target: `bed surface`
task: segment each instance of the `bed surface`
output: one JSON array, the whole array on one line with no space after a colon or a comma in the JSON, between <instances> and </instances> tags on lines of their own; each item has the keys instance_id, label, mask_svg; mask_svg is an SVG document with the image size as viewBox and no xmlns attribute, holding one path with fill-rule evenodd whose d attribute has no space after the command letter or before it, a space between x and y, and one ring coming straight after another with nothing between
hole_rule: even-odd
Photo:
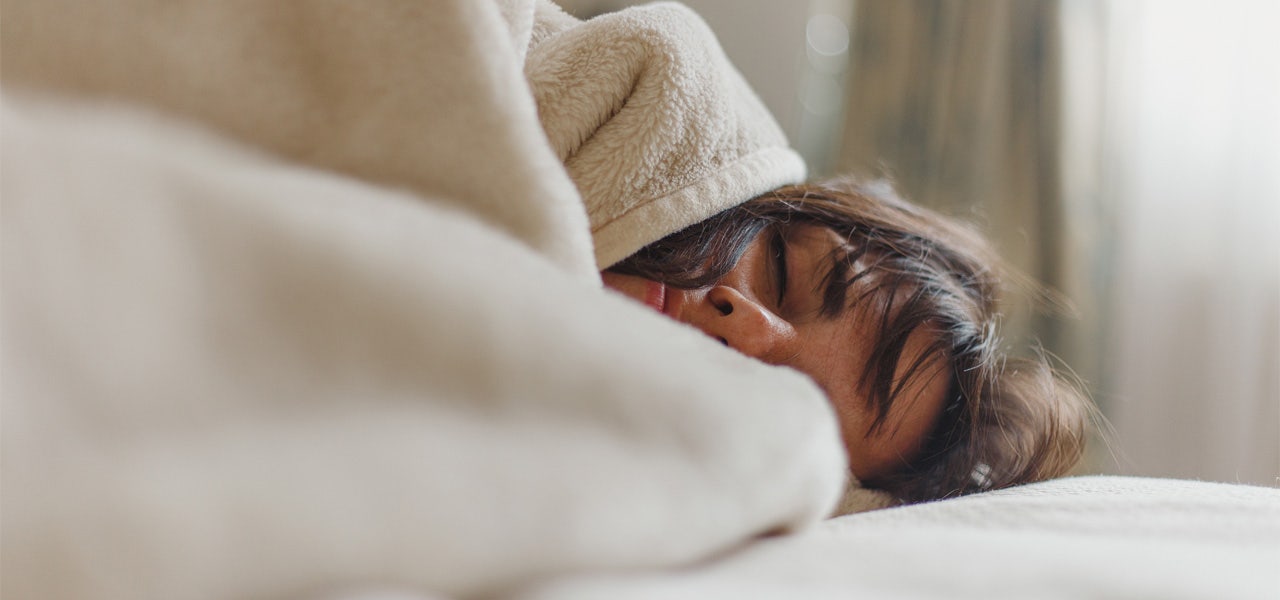
<instances>
[{"instance_id":1,"label":"bed surface","mask_svg":"<svg viewBox=\"0 0 1280 600\"><path fill-rule=\"evenodd\" d=\"M1240 485L1163 479L1091 476L1052 481L962 498L850 515L830 520L803 534L763 539L719 559L682 571L601 575L569 578L511 597L526 600L678 598L792 599L855 598L1245 598L1274 599L1280 596L1280 490Z\"/></svg>"}]
</instances>

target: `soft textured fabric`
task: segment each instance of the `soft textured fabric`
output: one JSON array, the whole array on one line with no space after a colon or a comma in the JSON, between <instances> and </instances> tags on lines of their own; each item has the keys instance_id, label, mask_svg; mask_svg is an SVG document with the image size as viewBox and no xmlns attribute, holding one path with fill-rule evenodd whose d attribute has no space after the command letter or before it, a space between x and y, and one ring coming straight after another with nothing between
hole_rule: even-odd
<instances>
[{"instance_id":1,"label":"soft textured fabric","mask_svg":"<svg viewBox=\"0 0 1280 600\"><path fill-rule=\"evenodd\" d=\"M582 193L590 219L599 267L606 268L653 241L765 192L804 180L805 166L765 107L724 55L709 28L690 9L675 3L659 3L603 15L584 23L558 18L535 38L524 67L552 146Z\"/></svg>"},{"instance_id":2,"label":"soft textured fabric","mask_svg":"<svg viewBox=\"0 0 1280 600\"><path fill-rule=\"evenodd\" d=\"M846 465L831 409L808 377L739 355L694 330L569 274L561 266L451 206L273 159L178 125L127 112L6 98L0 115L3 303L0 308L2 550L0 568L5 598L169 600L225 598L289 598L377 583L462 597L485 595L554 575L601 570L673 567L704 560L766 532L803 529L827 515L840 495Z\"/></svg>"},{"instance_id":3,"label":"soft textured fabric","mask_svg":"<svg viewBox=\"0 0 1280 600\"><path fill-rule=\"evenodd\" d=\"M1164 600L1269 600L1280 596L1280 490L1222 483L1121 477L1079 477L1039 483L960 498L845 516L798 535L766 539L694 570L579 576L509 596L509 600L648 599L814 600L864 598L915 600L1041 600L1115 598L1158 598Z\"/></svg>"},{"instance_id":4,"label":"soft textured fabric","mask_svg":"<svg viewBox=\"0 0 1280 600\"><path fill-rule=\"evenodd\" d=\"M404 188L433 202L458 204L585 279L598 279L586 219L572 181L549 146L537 120L537 107L523 78L521 58L534 29L534 0L405 2L385 0L353 3L338 0L228 1L179 0L160 4L147 0L12 0L3 4L2 76L4 84L140 106L185 118L281 157L385 186Z\"/></svg>"},{"instance_id":5,"label":"soft textured fabric","mask_svg":"<svg viewBox=\"0 0 1280 600\"><path fill-rule=\"evenodd\" d=\"M372 583L459 597L489 595L548 577L588 571L675 567L697 563L767 533L805 529L833 510L846 483L846 467L834 416L819 390L802 374L753 361L600 286L587 211L576 181L553 150L523 70L535 53L543 59L580 24L550 5L530 2L188 2L17 0L4 3L2 131L0 365L3 548L0 563L5 598L294 598ZM729 191L695 211L633 221L636 240L653 240L697 214L743 200L756 191L714 182L728 174L697 160L683 163L705 192ZM667 164L677 153L640 153L654 164L647 180L627 178L648 206L670 206ZM688 10L659 6L660 27L706 32ZM719 161L753 146L708 144ZM678 43L712 43L701 33Z\"/></svg>"},{"instance_id":6,"label":"soft textured fabric","mask_svg":"<svg viewBox=\"0 0 1280 600\"><path fill-rule=\"evenodd\" d=\"M633 8L580 23L546 0L395 2L284 1L167 2L161 10L146 0L123 0L109 5L85 0L13 0L4 6L3 81L75 95L136 103L194 120L283 157L449 202L468 202L469 209L587 279L648 243L771 189L803 180L806 169L767 110L724 55L710 30L690 9L671 3ZM591 246L574 183L581 192L594 238L595 266L585 260Z\"/></svg>"}]
</instances>

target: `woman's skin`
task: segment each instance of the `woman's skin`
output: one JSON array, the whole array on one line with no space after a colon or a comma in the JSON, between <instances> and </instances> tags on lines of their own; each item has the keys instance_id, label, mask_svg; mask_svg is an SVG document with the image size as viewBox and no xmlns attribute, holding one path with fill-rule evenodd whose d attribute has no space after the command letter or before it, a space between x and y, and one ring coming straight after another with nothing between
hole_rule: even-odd
<instances>
[{"instance_id":1,"label":"woman's skin","mask_svg":"<svg viewBox=\"0 0 1280 600\"><path fill-rule=\"evenodd\" d=\"M943 371L944 357L935 357L909 381L897 397L882 428L870 431L875 415L859 382L867 362L876 317L866 306L878 303L865 302L831 319L821 315L822 295L834 252L842 247L843 239L827 228L809 226L792 228L783 240L768 231L758 236L732 270L711 287L693 290L677 289L634 276L603 273L605 285L646 304L673 319L690 325L740 352L770 364L790 367L809 375L827 394L841 423L841 431L854 475L866 482L904 467L918 452L941 412L949 379ZM926 328L911 333L899 362L897 378L920 357L930 337Z\"/></svg>"}]
</instances>

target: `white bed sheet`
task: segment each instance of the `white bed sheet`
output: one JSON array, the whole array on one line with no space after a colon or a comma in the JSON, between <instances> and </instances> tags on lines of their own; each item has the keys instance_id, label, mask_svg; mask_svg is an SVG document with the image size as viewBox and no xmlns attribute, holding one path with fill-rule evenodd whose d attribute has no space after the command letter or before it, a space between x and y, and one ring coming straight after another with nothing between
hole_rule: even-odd
<instances>
[{"instance_id":1,"label":"white bed sheet","mask_svg":"<svg viewBox=\"0 0 1280 600\"><path fill-rule=\"evenodd\" d=\"M730 599L751 600L879 598L899 599L964 598L1001 599L1115 598L1206 599L1280 599L1280 489L1180 480L1092 476L1058 480L968 497L840 517L804 533L758 540L736 552L694 568L666 572L594 574L564 579L510 595L511 600L644 599Z\"/></svg>"}]
</instances>

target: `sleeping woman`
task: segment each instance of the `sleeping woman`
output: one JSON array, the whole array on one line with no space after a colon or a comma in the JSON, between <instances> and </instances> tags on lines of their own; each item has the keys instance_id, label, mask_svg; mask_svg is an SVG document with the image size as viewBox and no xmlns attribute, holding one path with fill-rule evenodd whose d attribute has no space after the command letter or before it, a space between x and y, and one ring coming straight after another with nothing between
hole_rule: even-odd
<instances>
[{"instance_id":1,"label":"sleeping woman","mask_svg":"<svg viewBox=\"0 0 1280 600\"><path fill-rule=\"evenodd\" d=\"M1001 263L982 238L967 228L902 200L887 183L846 180L804 185L805 167L767 110L722 53L710 29L690 10L671 3L626 9L581 22L553 9L540 12L525 67L545 133L583 196L605 285L758 360L803 371L826 393L837 414L852 473L862 486L883 490L899 501L922 501L1055 477L1068 471L1081 456L1089 401L1043 361L1007 358L996 333Z\"/></svg>"},{"instance_id":2,"label":"sleeping woman","mask_svg":"<svg viewBox=\"0 0 1280 600\"><path fill-rule=\"evenodd\" d=\"M730 209L650 245L603 273L606 285L745 354L771 364L789 366L810 375L826 393L838 415L851 469L865 487L884 490L902 502L922 501L1036 481L1065 474L1080 458L1089 408L1086 398L1042 361L1005 357L996 334L1000 263L982 239L967 228L901 200L887 183L840 180L818 184L787 186Z\"/></svg>"}]
</instances>

